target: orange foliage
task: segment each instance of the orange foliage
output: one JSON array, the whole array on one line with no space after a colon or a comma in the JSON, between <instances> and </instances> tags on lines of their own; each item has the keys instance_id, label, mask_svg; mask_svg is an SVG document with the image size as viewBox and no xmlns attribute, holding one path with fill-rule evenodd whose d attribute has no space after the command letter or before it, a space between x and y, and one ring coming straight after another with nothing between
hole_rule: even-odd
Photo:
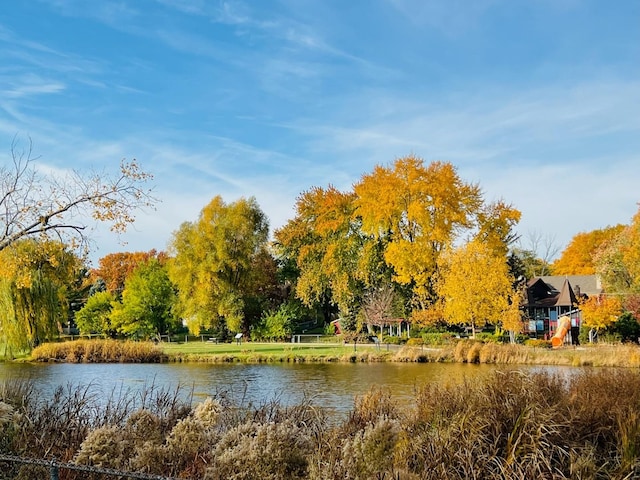
<instances>
[{"instance_id":1,"label":"orange foliage","mask_svg":"<svg viewBox=\"0 0 640 480\"><path fill-rule=\"evenodd\" d=\"M626 227L622 225L616 226L575 235L569 244L558 259L551 266L553 275L591 275L596 273L596 269L594 261L595 255L613 239L619 235Z\"/></svg>"},{"instance_id":2,"label":"orange foliage","mask_svg":"<svg viewBox=\"0 0 640 480\"><path fill-rule=\"evenodd\" d=\"M158 252L154 249L148 252L122 252L109 254L99 260L99 267L91 272L92 279L96 281L99 277L103 279L109 292L116 294L120 294L123 290L126 279L142 264L155 257L163 265L168 256L163 252Z\"/></svg>"}]
</instances>

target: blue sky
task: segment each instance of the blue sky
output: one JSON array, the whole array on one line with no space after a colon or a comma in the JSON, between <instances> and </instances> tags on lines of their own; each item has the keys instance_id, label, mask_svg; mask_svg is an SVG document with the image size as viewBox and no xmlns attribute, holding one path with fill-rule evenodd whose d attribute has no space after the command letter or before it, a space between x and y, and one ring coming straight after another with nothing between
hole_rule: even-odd
<instances>
[{"instance_id":1,"label":"blue sky","mask_svg":"<svg viewBox=\"0 0 640 480\"><path fill-rule=\"evenodd\" d=\"M525 248L536 235L563 249L575 234L629 221L638 209L640 172L640 3L636 0L153 0L29 0L4 3L0 13L0 143L6 163L13 135L31 136L42 169L115 170L122 158L135 158L154 175L155 195L162 200L156 210L138 215L137 225L120 239L98 227L93 259L115 251L163 249L181 222L195 220L202 207L218 193L228 202L254 195L276 229L293 216L296 195L311 187L332 184L344 191L376 165L413 153L428 162L439 160L452 162L464 180L479 183L488 201L505 199L524 213L518 229Z\"/></svg>"}]
</instances>

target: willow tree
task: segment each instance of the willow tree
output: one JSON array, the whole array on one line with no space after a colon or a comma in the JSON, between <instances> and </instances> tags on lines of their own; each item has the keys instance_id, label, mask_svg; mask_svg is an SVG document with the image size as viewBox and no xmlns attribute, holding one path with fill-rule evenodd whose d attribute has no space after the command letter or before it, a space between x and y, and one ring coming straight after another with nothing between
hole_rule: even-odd
<instances>
[{"instance_id":1,"label":"willow tree","mask_svg":"<svg viewBox=\"0 0 640 480\"><path fill-rule=\"evenodd\" d=\"M14 243L0 252L0 338L9 350L18 350L29 349L41 342L58 336L66 320L68 309L67 295L77 278L81 265L80 259L61 242L26 239Z\"/></svg>"},{"instance_id":2,"label":"willow tree","mask_svg":"<svg viewBox=\"0 0 640 480\"><path fill-rule=\"evenodd\" d=\"M216 196L201 212L197 221L183 223L173 236L170 246L169 276L178 289L178 310L192 332L199 332L202 327L214 328L223 320L231 331L240 332L249 328L243 324L244 291L251 278L255 258L264 250L268 239L268 221L254 198L242 198L227 205L220 196Z\"/></svg>"},{"instance_id":3,"label":"willow tree","mask_svg":"<svg viewBox=\"0 0 640 480\"><path fill-rule=\"evenodd\" d=\"M23 148L15 137L11 147L10 160L0 167L0 252L23 238L53 238L74 246L88 246L89 238L86 229L91 220L109 223L111 230L118 233L123 232L135 219L134 212L139 209L152 206L155 200L143 185L153 177L143 171L135 160L128 162L122 161L118 173L100 172L84 174L74 171L58 174L45 174L38 170L30 142Z\"/></svg>"},{"instance_id":4,"label":"willow tree","mask_svg":"<svg viewBox=\"0 0 640 480\"><path fill-rule=\"evenodd\" d=\"M476 184L463 181L452 164L445 162L433 162L426 167L422 160L414 156L397 159L390 167L376 166L371 174L364 175L354 187L356 197L356 215L361 219L363 232L372 235L384 243L384 259L394 272L394 280L413 289L416 306L424 310L432 307L437 298L433 281L436 277L439 257L444 249L450 247L466 233L470 235L474 233L494 250L506 252L508 243L514 240L512 229L519 220L520 214L516 209L502 202L494 206L485 204L480 187Z\"/></svg>"},{"instance_id":5,"label":"willow tree","mask_svg":"<svg viewBox=\"0 0 640 480\"><path fill-rule=\"evenodd\" d=\"M505 257L497 254L487 245L476 240L459 247L446 250L439 260L439 278L437 282L437 291L442 303L442 311L446 322L452 324L466 325L471 327L472 332L488 323L499 324L506 315L512 315L513 311L510 307L516 299L513 283Z\"/></svg>"}]
</instances>

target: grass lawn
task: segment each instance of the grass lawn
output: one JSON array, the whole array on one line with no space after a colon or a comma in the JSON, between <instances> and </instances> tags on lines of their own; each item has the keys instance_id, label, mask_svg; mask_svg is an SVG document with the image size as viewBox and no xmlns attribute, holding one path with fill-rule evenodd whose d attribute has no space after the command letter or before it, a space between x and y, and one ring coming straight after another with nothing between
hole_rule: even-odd
<instances>
[{"instance_id":1,"label":"grass lawn","mask_svg":"<svg viewBox=\"0 0 640 480\"><path fill-rule=\"evenodd\" d=\"M272 343L244 342L240 344L232 343L216 343L194 341L186 343L162 343L161 347L164 353L174 360L184 359L189 360L208 357L212 360L228 360L232 358L239 360L258 360L271 361L283 359L290 360L299 357L338 359L354 353L354 344L300 343ZM378 350L373 344L357 344L356 349L358 353Z\"/></svg>"}]
</instances>

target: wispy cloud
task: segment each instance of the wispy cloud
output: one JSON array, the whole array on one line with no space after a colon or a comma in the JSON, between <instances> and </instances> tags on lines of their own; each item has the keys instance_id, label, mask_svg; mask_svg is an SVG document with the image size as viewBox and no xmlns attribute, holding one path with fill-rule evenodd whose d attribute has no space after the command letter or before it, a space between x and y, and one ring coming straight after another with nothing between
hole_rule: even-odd
<instances>
[{"instance_id":1,"label":"wispy cloud","mask_svg":"<svg viewBox=\"0 0 640 480\"><path fill-rule=\"evenodd\" d=\"M0 93L6 97L14 99L36 95L53 94L61 92L65 89L65 85L59 82L49 81L34 75L30 75L19 78L12 78L6 83L10 84L4 89Z\"/></svg>"}]
</instances>

